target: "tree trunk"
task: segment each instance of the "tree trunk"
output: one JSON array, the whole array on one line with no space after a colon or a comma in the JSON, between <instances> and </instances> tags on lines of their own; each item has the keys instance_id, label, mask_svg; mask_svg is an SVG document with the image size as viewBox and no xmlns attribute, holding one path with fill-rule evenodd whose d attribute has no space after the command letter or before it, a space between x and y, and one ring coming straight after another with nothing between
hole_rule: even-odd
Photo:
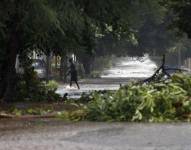
<instances>
[{"instance_id":1,"label":"tree trunk","mask_svg":"<svg viewBox=\"0 0 191 150\"><path fill-rule=\"evenodd\" d=\"M92 69L93 57L92 57L89 55L84 55L81 62L82 62L84 69L86 77L87 76L89 76L91 72Z\"/></svg>"},{"instance_id":2,"label":"tree trunk","mask_svg":"<svg viewBox=\"0 0 191 150\"><path fill-rule=\"evenodd\" d=\"M57 72L58 64L58 58L56 54L55 59L55 69Z\"/></svg>"},{"instance_id":3,"label":"tree trunk","mask_svg":"<svg viewBox=\"0 0 191 150\"><path fill-rule=\"evenodd\" d=\"M12 35L9 42L8 41L7 54L7 60L5 61L6 69L4 73L2 81L3 80L4 80L3 93L5 93L1 95L3 95L3 100L7 102L12 102L14 100L15 96L14 97L15 92L16 78L16 72L15 67L16 61L16 57L19 50L19 40L18 35L16 31L15 30L12 34Z\"/></svg>"},{"instance_id":4,"label":"tree trunk","mask_svg":"<svg viewBox=\"0 0 191 150\"><path fill-rule=\"evenodd\" d=\"M15 1L15 6L14 10L15 12L14 14L10 16L10 20L7 21L7 34L9 38L9 39L7 42L7 47L4 49L6 50L5 57L6 57L2 69L4 69L3 71L3 75L1 76L3 81L3 84L1 88L0 94L5 102L12 102L15 98L15 94L16 76L16 72L15 68L16 60L17 53L18 53L21 47L20 37L19 33L22 31L19 31L18 26L20 19L18 12L19 5L19 1Z\"/></svg>"},{"instance_id":5,"label":"tree trunk","mask_svg":"<svg viewBox=\"0 0 191 150\"><path fill-rule=\"evenodd\" d=\"M50 80L51 70L51 56L49 52L46 56L46 81L48 82Z\"/></svg>"},{"instance_id":6,"label":"tree trunk","mask_svg":"<svg viewBox=\"0 0 191 150\"><path fill-rule=\"evenodd\" d=\"M2 63L0 70L0 99L2 99L4 95L6 88L6 81L7 67L5 66L8 66L4 64L6 64L5 61L3 62Z\"/></svg>"},{"instance_id":7,"label":"tree trunk","mask_svg":"<svg viewBox=\"0 0 191 150\"><path fill-rule=\"evenodd\" d=\"M64 68L63 70L64 66L63 68L64 65L63 60L63 56L61 56L60 63L60 79L62 82L63 78L63 72Z\"/></svg>"},{"instance_id":8,"label":"tree trunk","mask_svg":"<svg viewBox=\"0 0 191 150\"><path fill-rule=\"evenodd\" d=\"M64 56L61 56L60 65L60 77L61 81L62 81L66 82L67 70L67 59L66 55L62 55Z\"/></svg>"},{"instance_id":9,"label":"tree trunk","mask_svg":"<svg viewBox=\"0 0 191 150\"><path fill-rule=\"evenodd\" d=\"M87 63L87 60L83 62L84 69L85 71L85 75L88 76L90 75L91 71L91 65L88 61Z\"/></svg>"}]
</instances>

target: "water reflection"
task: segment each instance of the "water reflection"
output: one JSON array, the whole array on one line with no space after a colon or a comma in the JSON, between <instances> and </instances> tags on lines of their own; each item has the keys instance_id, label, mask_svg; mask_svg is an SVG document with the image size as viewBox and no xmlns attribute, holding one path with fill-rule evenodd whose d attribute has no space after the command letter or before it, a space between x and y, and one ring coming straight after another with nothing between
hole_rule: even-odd
<instances>
[{"instance_id":1,"label":"water reflection","mask_svg":"<svg viewBox=\"0 0 191 150\"><path fill-rule=\"evenodd\" d=\"M110 69L104 71L102 75L100 76L103 78L143 78L150 77L154 72L154 71L157 67L157 66L149 57L149 55L143 55L145 56L140 58L124 57L120 58L116 63L115 66Z\"/></svg>"}]
</instances>

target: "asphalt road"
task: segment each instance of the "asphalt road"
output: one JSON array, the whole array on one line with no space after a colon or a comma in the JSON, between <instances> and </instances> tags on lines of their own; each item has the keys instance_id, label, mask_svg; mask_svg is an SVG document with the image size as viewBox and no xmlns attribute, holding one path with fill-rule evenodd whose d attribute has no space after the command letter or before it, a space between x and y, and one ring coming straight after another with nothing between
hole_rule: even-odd
<instances>
[{"instance_id":1,"label":"asphalt road","mask_svg":"<svg viewBox=\"0 0 191 150\"><path fill-rule=\"evenodd\" d=\"M164 124L130 123L98 123L92 122L68 123L61 121L39 120L34 121L0 121L0 150L191 150L191 124L183 123Z\"/></svg>"}]
</instances>

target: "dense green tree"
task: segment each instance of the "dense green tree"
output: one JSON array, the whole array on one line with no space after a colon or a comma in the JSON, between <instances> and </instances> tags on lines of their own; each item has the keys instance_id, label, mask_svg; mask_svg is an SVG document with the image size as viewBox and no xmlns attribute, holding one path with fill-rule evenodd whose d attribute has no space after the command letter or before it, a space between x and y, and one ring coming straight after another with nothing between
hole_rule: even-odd
<instances>
[{"instance_id":1,"label":"dense green tree","mask_svg":"<svg viewBox=\"0 0 191 150\"><path fill-rule=\"evenodd\" d=\"M81 1L71 0L72 1L64 0L53 1L49 0L30 0L26 1L20 0L2 0L0 3L0 14L1 18L0 23L0 52L2 55L1 59L0 72L1 72L0 77L1 82L0 89L0 98L6 100L10 100L13 98L15 81L16 81L15 64L17 54L21 54L25 57L34 50L39 51L43 51L47 56L52 51L62 54L67 51L71 51L79 54L80 52L75 50L83 49L85 55L82 55L88 57L93 54L94 41L96 33L103 33L108 30L108 27L112 28L113 34L127 29L125 18L128 4L131 0L110 1L106 0L102 1L79 0ZM84 64L88 64L86 61ZM123 17L122 14L125 14Z\"/></svg>"},{"instance_id":2,"label":"dense green tree","mask_svg":"<svg viewBox=\"0 0 191 150\"><path fill-rule=\"evenodd\" d=\"M173 17L171 26L175 29L179 31L179 33L183 33L182 32L187 34L190 39L191 37L191 1L189 0L161 0L161 4L167 8L168 8L170 13L173 13L174 16Z\"/></svg>"},{"instance_id":3,"label":"dense green tree","mask_svg":"<svg viewBox=\"0 0 191 150\"><path fill-rule=\"evenodd\" d=\"M166 8L167 10L167 14L173 16L169 19L170 21L170 23L168 27L169 29L174 31L175 33L176 31L176 37L179 37L179 41L177 41L173 48L171 50L173 54L182 59L179 60L179 66L181 60L183 64L183 60L191 56L190 54L190 50L191 40L190 42L191 34L191 1L189 0L160 0L162 6ZM174 58L173 56L172 59Z\"/></svg>"},{"instance_id":4,"label":"dense green tree","mask_svg":"<svg viewBox=\"0 0 191 150\"><path fill-rule=\"evenodd\" d=\"M1 0L0 3L0 81L0 98L11 101L14 93L16 77L15 68L16 57L18 53L24 58L30 58L28 57L34 50L38 53L44 52L48 57L52 52L65 58L68 53L74 53L78 59L84 66L86 73L90 74L90 66L95 56L116 54L117 55L124 55L128 54L135 55L140 55L145 52L149 52L155 50L164 52L171 44L170 33L166 31L166 20L164 7L163 7L158 4L158 0L100 0L47 0ZM191 4L187 1L189 4L181 2L186 5L184 10L188 18L187 7ZM185 26L181 24L180 28L185 30ZM178 12L179 17L180 16L185 13Z\"/></svg>"},{"instance_id":5,"label":"dense green tree","mask_svg":"<svg viewBox=\"0 0 191 150\"><path fill-rule=\"evenodd\" d=\"M1 30L0 39L1 43L0 48L3 58L2 57L0 72L1 72L0 77L1 82L0 89L0 97L7 101L13 99L15 80L16 76L15 75L15 66L16 58L17 54L21 53L26 50L35 46L37 46L40 48L46 47L50 44L47 44L47 40L50 36L50 33L46 31L62 30L60 29L59 22L57 19L56 12L52 9L51 9L46 0L30 0L26 1L20 0L2 0L0 3L0 9L1 23L0 32Z\"/></svg>"},{"instance_id":6,"label":"dense green tree","mask_svg":"<svg viewBox=\"0 0 191 150\"><path fill-rule=\"evenodd\" d=\"M141 56L145 53L148 53L157 55L161 55L167 52L172 47L173 47L177 40L176 36L174 31L168 30L168 26L173 16L166 13L167 9L160 5L159 1L146 0L148 1L133 1L129 6L128 11L129 9L128 18L128 28L129 32L127 35L123 34L120 35L120 38L112 36L111 32L107 34L98 40L98 44L97 53L102 55L113 54L119 55Z\"/></svg>"}]
</instances>

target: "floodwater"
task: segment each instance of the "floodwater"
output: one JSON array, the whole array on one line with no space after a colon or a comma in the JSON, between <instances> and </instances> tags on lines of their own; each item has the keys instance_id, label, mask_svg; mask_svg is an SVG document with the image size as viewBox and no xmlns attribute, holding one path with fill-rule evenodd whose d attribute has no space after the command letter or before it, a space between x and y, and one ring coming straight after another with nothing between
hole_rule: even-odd
<instances>
[{"instance_id":1,"label":"floodwater","mask_svg":"<svg viewBox=\"0 0 191 150\"><path fill-rule=\"evenodd\" d=\"M149 57L149 55L144 55L144 56L139 58L131 57L123 57L117 60L115 66L109 69L104 71L101 77L104 78L147 78L151 76L156 68L157 68L157 66Z\"/></svg>"},{"instance_id":2,"label":"floodwater","mask_svg":"<svg viewBox=\"0 0 191 150\"><path fill-rule=\"evenodd\" d=\"M191 150L191 125L188 123L155 124L139 123L116 123L107 122L103 123L99 122L66 122L62 120L54 119L30 119L24 120L0 119L0 150ZM132 60L128 58L123 58L124 61L120 60L114 67L104 72L102 78L98 79L86 79L80 81L81 89L79 90L75 87L70 87L67 85L61 85L57 91L59 94L70 93L70 96L79 97L80 93L96 90L114 90L119 88L119 84L124 84L128 83L130 78L137 79L148 77L154 72L155 65L147 56L140 60Z\"/></svg>"},{"instance_id":3,"label":"floodwater","mask_svg":"<svg viewBox=\"0 0 191 150\"><path fill-rule=\"evenodd\" d=\"M149 77L154 73L154 71L157 67L157 65L150 59L148 55L146 55L140 58L125 57L122 57L116 60L116 62L112 68L106 70L102 72L101 78L93 79L86 79L79 81L80 86L80 90L79 91L74 83L72 87L68 87L70 86L66 84L64 85L60 85L57 91L57 93L63 96L66 92L67 93L69 98L79 98L82 93L88 93L92 91L109 90L115 90L119 89L120 85L122 85L126 84L131 80L138 80Z\"/></svg>"}]
</instances>

